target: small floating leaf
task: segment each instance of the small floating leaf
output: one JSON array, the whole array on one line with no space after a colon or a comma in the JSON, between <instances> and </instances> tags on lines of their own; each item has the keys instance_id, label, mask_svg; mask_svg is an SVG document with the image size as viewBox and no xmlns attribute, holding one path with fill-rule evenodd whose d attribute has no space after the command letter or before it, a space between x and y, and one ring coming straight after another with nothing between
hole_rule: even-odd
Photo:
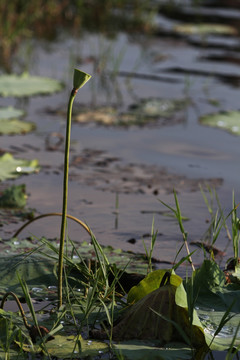
<instances>
[{"instance_id":1,"label":"small floating leaf","mask_svg":"<svg viewBox=\"0 0 240 360\"><path fill-rule=\"evenodd\" d=\"M20 117L24 115L24 111L23 110L14 108L10 106L11 107L1 107L0 110L0 119L11 119Z\"/></svg>"},{"instance_id":2,"label":"small floating leaf","mask_svg":"<svg viewBox=\"0 0 240 360\"><path fill-rule=\"evenodd\" d=\"M203 116L199 119L200 123L207 126L219 128L227 131L235 135L240 135L240 111L228 111L230 112L225 112L215 113Z\"/></svg>"},{"instance_id":3,"label":"small floating leaf","mask_svg":"<svg viewBox=\"0 0 240 360\"><path fill-rule=\"evenodd\" d=\"M36 76L31 76L25 73L20 76L14 74L8 75L0 75L0 95L5 97L9 96L16 97L30 96L35 95L48 94L60 91L63 87L63 84L58 81L54 79L44 77Z\"/></svg>"},{"instance_id":4,"label":"small floating leaf","mask_svg":"<svg viewBox=\"0 0 240 360\"><path fill-rule=\"evenodd\" d=\"M4 155L0 156L0 181L2 181L8 179L13 179L23 174L28 174L37 171L39 168L38 160L34 159L35 160L30 160L16 159L9 153L5 153Z\"/></svg>"},{"instance_id":5,"label":"small floating leaf","mask_svg":"<svg viewBox=\"0 0 240 360\"><path fill-rule=\"evenodd\" d=\"M192 35L198 34L201 35L217 34L224 35L237 35L237 31L234 27L222 24L212 24L204 23L206 24L201 23L203 24L182 24L174 26L173 30L181 34Z\"/></svg>"}]
</instances>

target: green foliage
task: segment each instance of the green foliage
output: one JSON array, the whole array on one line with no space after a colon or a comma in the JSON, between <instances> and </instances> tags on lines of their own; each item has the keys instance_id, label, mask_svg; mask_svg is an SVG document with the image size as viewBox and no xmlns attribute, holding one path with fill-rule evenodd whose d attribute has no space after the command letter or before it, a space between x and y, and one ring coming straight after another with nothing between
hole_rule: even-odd
<instances>
[{"instance_id":1,"label":"green foliage","mask_svg":"<svg viewBox=\"0 0 240 360\"><path fill-rule=\"evenodd\" d=\"M30 160L16 159L9 153L5 153L4 155L0 156L0 181L3 181L7 179L14 179L20 176L20 175L27 174L34 172L35 172L39 169L38 160Z\"/></svg>"},{"instance_id":2,"label":"green foliage","mask_svg":"<svg viewBox=\"0 0 240 360\"><path fill-rule=\"evenodd\" d=\"M165 270L161 269L163 270L158 270L154 271L149 274L136 286L135 286L129 291L127 300L130 304L138 301L145 296L151 292L159 288L159 287L164 276L168 270ZM182 279L177 275L175 274L171 274L170 279L170 284L171 284L177 287L178 286L182 283Z\"/></svg>"},{"instance_id":3,"label":"green foliage","mask_svg":"<svg viewBox=\"0 0 240 360\"><path fill-rule=\"evenodd\" d=\"M20 184L22 185L13 185L4 190L0 196L0 207L7 208L23 208L26 204L26 200L27 196L25 192L25 188L26 188L24 184Z\"/></svg>"},{"instance_id":4,"label":"green foliage","mask_svg":"<svg viewBox=\"0 0 240 360\"><path fill-rule=\"evenodd\" d=\"M206 125L211 127L215 127L224 130L231 133L235 135L240 135L239 116L240 112L238 111L229 111L227 112L220 112L202 116L199 120L202 125Z\"/></svg>"},{"instance_id":5,"label":"green foliage","mask_svg":"<svg viewBox=\"0 0 240 360\"><path fill-rule=\"evenodd\" d=\"M42 95L54 93L59 91L63 89L63 84L58 81L54 79L47 78L35 76L31 76L25 73L20 76L12 74L10 75L0 75L0 95L6 97L23 97L37 95Z\"/></svg>"}]
</instances>

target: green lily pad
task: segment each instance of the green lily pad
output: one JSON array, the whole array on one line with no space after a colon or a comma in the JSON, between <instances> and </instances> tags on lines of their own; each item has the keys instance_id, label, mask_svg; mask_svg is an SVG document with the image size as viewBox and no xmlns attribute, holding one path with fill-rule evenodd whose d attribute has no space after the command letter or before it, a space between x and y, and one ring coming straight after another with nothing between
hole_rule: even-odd
<instances>
[{"instance_id":1,"label":"green lily pad","mask_svg":"<svg viewBox=\"0 0 240 360\"><path fill-rule=\"evenodd\" d=\"M161 282L167 270L161 269L162 270L157 270L150 273L136 286L135 286L129 291L127 300L129 304L130 303L136 302L138 301L151 292L159 288ZM182 279L177 275L173 273L170 277L170 284L175 285L173 286L178 286L182 283Z\"/></svg>"},{"instance_id":2,"label":"green lily pad","mask_svg":"<svg viewBox=\"0 0 240 360\"><path fill-rule=\"evenodd\" d=\"M23 116L24 115L24 111L10 107L3 107L1 108L0 109L0 134L8 135L13 134L24 134L29 132L35 129L35 124L30 122L21 121L16 118Z\"/></svg>"},{"instance_id":3,"label":"green lily pad","mask_svg":"<svg viewBox=\"0 0 240 360\"><path fill-rule=\"evenodd\" d=\"M225 112L215 113L203 116L199 119L199 120L201 124L222 129L235 135L240 135L240 111L228 111L230 112Z\"/></svg>"},{"instance_id":4,"label":"green lily pad","mask_svg":"<svg viewBox=\"0 0 240 360\"><path fill-rule=\"evenodd\" d=\"M6 189L2 192L2 195L0 192L0 207L7 208L21 208L25 206L26 204L26 200L27 196L25 190L26 186L23 184L20 185L14 185Z\"/></svg>"},{"instance_id":5,"label":"green lily pad","mask_svg":"<svg viewBox=\"0 0 240 360\"><path fill-rule=\"evenodd\" d=\"M18 118L24 115L25 114L23 110L17 109L10 106L8 107L1 107L0 110L0 120L5 119L9 119Z\"/></svg>"},{"instance_id":6,"label":"green lily pad","mask_svg":"<svg viewBox=\"0 0 240 360\"><path fill-rule=\"evenodd\" d=\"M136 360L155 359L162 360L189 360L193 358L194 351L186 346L185 344L168 344L164 347L157 346L157 344L149 341L141 341L133 340L131 341L125 341L118 344L114 344L113 346L117 353L121 354L125 358L123 359Z\"/></svg>"},{"instance_id":7,"label":"green lily pad","mask_svg":"<svg viewBox=\"0 0 240 360\"><path fill-rule=\"evenodd\" d=\"M21 121L17 119L10 119L8 120L4 119L0 119L0 134L3 135L23 134L29 133L29 132L33 131L36 127L34 123L29 122Z\"/></svg>"},{"instance_id":8,"label":"green lily pad","mask_svg":"<svg viewBox=\"0 0 240 360\"><path fill-rule=\"evenodd\" d=\"M0 156L0 181L3 181L7 179L13 179L19 177L20 175L27 174L38 171L39 167L38 160L34 159L35 160L30 160L16 159L9 153L5 153L4 155Z\"/></svg>"},{"instance_id":9,"label":"green lily pad","mask_svg":"<svg viewBox=\"0 0 240 360\"><path fill-rule=\"evenodd\" d=\"M32 76L26 73L20 76L12 74L10 75L0 75L0 95L5 97L9 96L14 97L19 97L28 96L49 94L54 93L60 91L63 87L62 83L54 79L44 77L36 76Z\"/></svg>"},{"instance_id":10,"label":"green lily pad","mask_svg":"<svg viewBox=\"0 0 240 360\"><path fill-rule=\"evenodd\" d=\"M236 283L234 284L226 284L225 276L223 272L215 262L210 260L205 260L200 268L195 271L193 275L193 294L198 294L196 301L197 312L203 325L205 328L205 335L207 343L212 345L210 349L222 351L227 349L230 347L232 339L234 335L240 320L240 285ZM216 331L221 320L225 313L231 306L231 313L229 314L235 316L228 321L215 339L212 341L214 332ZM236 346L240 345L240 338L237 338L235 342Z\"/></svg>"},{"instance_id":11,"label":"green lily pad","mask_svg":"<svg viewBox=\"0 0 240 360\"><path fill-rule=\"evenodd\" d=\"M221 35L237 35L237 31L234 27L227 25L221 24L217 24L206 23L202 24L182 24L174 26L173 29L175 32L187 35L197 35L195 34L204 35L208 35L212 34Z\"/></svg>"},{"instance_id":12,"label":"green lily pad","mask_svg":"<svg viewBox=\"0 0 240 360\"><path fill-rule=\"evenodd\" d=\"M46 257L44 258L39 255L28 256L20 255L8 256L0 257L0 293L3 294L7 291L11 291L15 293L19 296L23 296L21 286L19 282L18 274L26 281L30 291L30 294L35 297L44 296L49 286L53 286L56 287L57 283L56 278L53 273L55 262Z\"/></svg>"}]
</instances>

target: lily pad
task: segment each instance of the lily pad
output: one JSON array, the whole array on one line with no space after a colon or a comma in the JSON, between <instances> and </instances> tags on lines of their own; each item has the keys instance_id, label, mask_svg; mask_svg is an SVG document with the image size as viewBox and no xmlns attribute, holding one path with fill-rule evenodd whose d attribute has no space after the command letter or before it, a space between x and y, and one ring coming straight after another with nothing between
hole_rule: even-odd
<instances>
[{"instance_id":1,"label":"lily pad","mask_svg":"<svg viewBox=\"0 0 240 360\"><path fill-rule=\"evenodd\" d=\"M200 123L207 126L219 128L224 130L235 135L240 135L240 111L228 111L230 112L225 112L215 113L203 116L199 119Z\"/></svg>"},{"instance_id":2,"label":"lily pad","mask_svg":"<svg viewBox=\"0 0 240 360\"><path fill-rule=\"evenodd\" d=\"M116 344L113 345L114 349L124 357L124 359L135 360L155 359L162 360L187 360L193 359L193 355L194 351L190 348L189 348L184 344L168 344L164 347L156 346L159 345L150 341L141 341L133 340L131 341L127 341Z\"/></svg>"},{"instance_id":3,"label":"lily pad","mask_svg":"<svg viewBox=\"0 0 240 360\"><path fill-rule=\"evenodd\" d=\"M44 77L36 76L32 76L27 73L25 73L20 76L14 74L8 75L0 75L0 95L6 97L10 96L13 97L21 97L28 96L49 94L54 93L60 91L63 87L62 83L54 79Z\"/></svg>"},{"instance_id":4,"label":"lily pad","mask_svg":"<svg viewBox=\"0 0 240 360\"><path fill-rule=\"evenodd\" d=\"M7 291L11 291L15 293L19 296L22 296L22 289L19 282L18 274L26 281L30 291L31 295L34 295L34 297L46 294L49 286L56 286L57 282L56 278L53 273L53 270L55 262L43 257L36 255L38 256L32 255L29 257L23 255L5 256L0 258L0 293L3 294Z\"/></svg>"},{"instance_id":5,"label":"lily pad","mask_svg":"<svg viewBox=\"0 0 240 360\"><path fill-rule=\"evenodd\" d=\"M184 34L187 35L198 35L196 34L203 35L208 35L212 34L221 35L237 35L237 30L233 27L228 25L220 24L203 23L199 24L182 24L174 26L173 30L178 33Z\"/></svg>"},{"instance_id":6,"label":"lily pad","mask_svg":"<svg viewBox=\"0 0 240 360\"><path fill-rule=\"evenodd\" d=\"M14 179L20 176L20 175L27 174L35 172L39 170L39 167L38 160L34 159L35 160L30 160L16 159L9 153L5 153L4 155L0 156L0 181L3 181L7 179Z\"/></svg>"},{"instance_id":7,"label":"lily pad","mask_svg":"<svg viewBox=\"0 0 240 360\"><path fill-rule=\"evenodd\" d=\"M21 121L16 118L18 118L24 115L24 111L10 107L4 107L0 108L0 134L8 135L13 134L24 134L29 132L35 129L35 124L30 122Z\"/></svg>"},{"instance_id":8,"label":"lily pad","mask_svg":"<svg viewBox=\"0 0 240 360\"><path fill-rule=\"evenodd\" d=\"M8 107L1 107L0 110L0 119L9 119L18 118L24 115L25 114L23 110L14 108L10 106Z\"/></svg>"},{"instance_id":9,"label":"lily pad","mask_svg":"<svg viewBox=\"0 0 240 360\"><path fill-rule=\"evenodd\" d=\"M240 284L226 284L225 276L223 272L215 262L210 260L204 260L202 266L196 270L193 276L193 294L198 294L195 305L201 321L205 329L205 335L207 343L212 345L210 349L222 351L228 349L230 346L240 320ZM234 315L234 317L230 318L221 331L213 341L213 336L219 325L222 318L226 312L231 307L231 311L230 315ZM238 336L235 342L236 346L240 345L240 339Z\"/></svg>"}]
</instances>

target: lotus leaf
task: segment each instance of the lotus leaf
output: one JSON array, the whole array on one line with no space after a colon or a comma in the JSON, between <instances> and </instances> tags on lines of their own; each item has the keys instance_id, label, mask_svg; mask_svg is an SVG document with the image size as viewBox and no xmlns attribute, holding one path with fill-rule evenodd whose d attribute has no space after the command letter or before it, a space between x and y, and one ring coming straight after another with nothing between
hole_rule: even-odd
<instances>
[{"instance_id":1,"label":"lotus leaf","mask_svg":"<svg viewBox=\"0 0 240 360\"><path fill-rule=\"evenodd\" d=\"M0 119L11 119L20 117L24 115L24 111L19 109L14 108L10 106L8 107L1 107L0 110Z\"/></svg>"},{"instance_id":2,"label":"lotus leaf","mask_svg":"<svg viewBox=\"0 0 240 360\"><path fill-rule=\"evenodd\" d=\"M211 345L211 349L216 350L224 350L228 349L240 320L240 285L237 283L227 285L224 273L214 261L210 260L205 260L200 268L195 271L193 275L193 293L198 295L195 306L197 307L197 311L202 323L205 328L205 335L207 343ZM235 316L229 320L224 327L222 332L219 333L217 337L213 340L213 335L226 311L231 308L231 315ZM240 340L238 337L235 342L236 347L240 344Z\"/></svg>"},{"instance_id":3,"label":"lotus leaf","mask_svg":"<svg viewBox=\"0 0 240 360\"><path fill-rule=\"evenodd\" d=\"M240 135L240 111L228 111L230 112L225 112L215 113L203 116L199 119L201 124L222 129L227 131L235 135Z\"/></svg>"},{"instance_id":4,"label":"lotus leaf","mask_svg":"<svg viewBox=\"0 0 240 360\"><path fill-rule=\"evenodd\" d=\"M10 119L8 120L0 119L0 134L8 135L17 134L23 134L28 133L34 130L36 125L30 122L21 121L16 119Z\"/></svg>"},{"instance_id":5,"label":"lotus leaf","mask_svg":"<svg viewBox=\"0 0 240 360\"><path fill-rule=\"evenodd\" d=\"M141 281L140 282L137 286L135 286L129 291L128 296L128 303L131 303L136 302L151 292L157 289L158 289L165 274L167 270L161 269L163 270L157 270L152 272ZM176 274L172 274L170 278L170 284L171 284L177 287L182 283L182 281L181 277L177 276Z\"/></svg>"},{"instance_id":6,"label":"lotus leaf","mask_svg":"<svg viewBox=\"0 0 240 360\"><path fill-rule=\"evenodd\" d=\"M0 95L5 97L9 96L14 97L20 97L37 95L54 93L59 91L63 89L63 84L58 81L54 79L37 76L31 76L25 73L20 76L14 74L8 75L0 75Z\"/></svg>"},{"instance_id":7,"label":"lotus leaf","mask_svg":"<svg viewBox=\"0 0 240 360\"><path fill-rule=\"evenodd\" d=\"M23 174L28 174L37 171L39 168L38 164L38 160L34 159L35 160L28 160L16 159L9 153L5 153L4 155L0 156L0 181L2 181L8 179L13 179Z\"/></svg>"},{"instance_id":8,"label":"lotus leaf","mask_svg":"<svg viewBox=\"0 0 240 360\"><path fill-rule=\"evenodd\" d=\"M161 345L171 342L178 341L190 344L197 348L201 347L205 347L206 343L202 326L195 311L193 309L193 320L192 324L190 323L187 305L187 297L180 277L175 277L165 270L164 274L159 272L161 278L160 283L160 287L149 293L147 288L147 294L138 300L138 301L128 308L122 318L113 328L112 335L113 339L118 341L135 339L140 340L155 340L159 341ZM97 337L104 336L96 330L93 334ZM150 287L153 282L156 286L156 279L149 279ZM141 283L134 288L140 287L145 290ZM147 278L141 281L147 283ZM172 280L169 279L173 276Z\"/></svg>"},{"instance_id":9,"label":"lotus leaf","mask_svg":"<svg viewBox=\"0 0 240 360\"><path fill-rule=\"evenodd\" d=\"M14 185L4 190L2 194L0 194L0 207L9 208L21 208L25 206L26 204L26 199L27 197L25 191L25 186L26 185L23 184L19 185Z\"/></svg>"},{"instance_id":10,"label":"lotus leaf","mask_svg":"<svg viewBox=\"0 0 240 360\"><path fill-rule=\"evenodd\" d=\"M42 296L49 286L56 286L56 279L53 273L53 270L55 262L45 257L31 255L31 257L22 255L15 255L13 256L5 257L0 257L0 289L1 295L7 291L14 291L17 295L22 296L22 289L19 283L18 275L24 279L27 283L31 294L35 296L41 294Z\"/></svg>"},{"instance_id":11,"label":"lotus leaf","mask_svg":"<svg viewBox=\"0 0 240 360\"><path fill-rule=\"evenodd\" d=\"M174 26L173 30L179 33L189 35L193 35L197 34L204 35L214 34L221 35L237 35L237 30L233 27L228 25L220 24L214 24L207 23L203 24L182 24Z\"/></svg>"},{"instance_id":12,"label":"lotus leaf","mask_svg":"<svg viewBox=\"0 0 240 360\"><path fill-rule=\"evenodd\" d=\"M80 336L76 337L72 335L54 335L54 339L45 343L45 348L49 355L61 359L80 359L87 358L99 355L109 350L108 345L102 342L97 341L85 340ZM34 348L35 353L42 353L42 348L36 345ZM28 352L33 350L28 346L24 346L23 349Z\"/></svg>"},{"instance_id":13,"label":"lotus leaf","mask_svg":"<svg viewBox=\"0 0 240 360\"><path fill-rule=\"evenodd\" d=\"M118 344L113 345L117 352L124 356L124 359L135 360L157 359L160 360L187 360L193 359L193 349L189 348L184 344L171 343L166 345L167 346L161 348L157 346L159 344L148 341L141 341L133 340L131 341L125 341Z\"/></svg>"}]
</instances>

